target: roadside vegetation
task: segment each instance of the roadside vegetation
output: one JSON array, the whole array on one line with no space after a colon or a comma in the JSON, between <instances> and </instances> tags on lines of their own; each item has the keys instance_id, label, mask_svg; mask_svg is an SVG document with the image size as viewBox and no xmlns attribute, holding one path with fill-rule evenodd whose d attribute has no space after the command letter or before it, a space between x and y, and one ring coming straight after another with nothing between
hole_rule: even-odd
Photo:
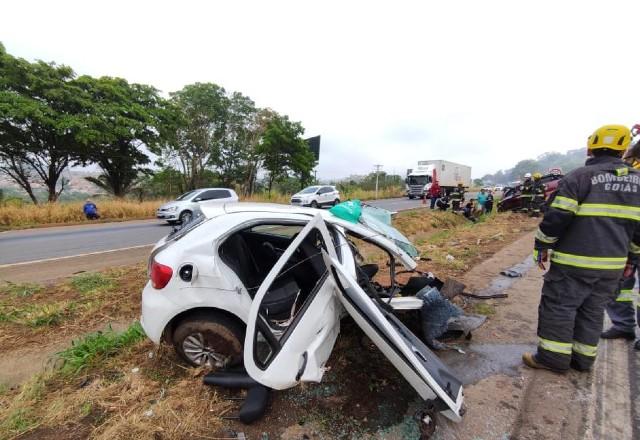
<instances>
[{"instance_id":1,"label":"roadside vegetation","mask_svg":"<svg viewBox=\"0 0 640 440\"><path fill-rule=\"evenodd\" d=\"M0 229L13 229L49 225L56 225L90 223L96 223L86 219L82 210L83 202L68 202L46 203L37 205L15 200L4 204L0 203ZM156 209L169 199L164 199L140 201L129 199L95 199L101 217L100 222L122 221L155 218ZM264 192L240 197L243 201L289 204L292 195L273 191L271 196ZM352 199L369 200L375 198L376 194L374 190L366 190L348 186L345 191L340 193L343 200ZM378 190L378 198L399 197L403 195L403 188L396 186L391 186Z\"/></svg>"},{"instance_id":2,"label":"roadside vegetation","mask_svg":"<svg viewBox=\"0 0 640 440\"><path fill-rule=\"evenodd\" d=\"M9 439L20 435L20 439L133 439L144 438L165 439L234 437L231 430L242 431L250 438L261 438L263 432L270 432L269 438L284 431L314 438L313 432L321 432L327 438L380 438L389 426L401 426L403 438L416 438L415 423L406 415L408 404L415 399L415 394L378 351L369 349L362 343L360 331L346 320L329 363L331 367L321 384L310 384L273 394L270 409L264 419L249 427L223 418L237 414L239 394L201 385L202 370L183 366L169 347L155 347L146 339L135 319L140 313L140 292L147 279L143 263L137 266L78 276L55 286L9 284L0 288L0 349L5 358L16 350L41 349L43 345L73 339L47 365L47 369L19 387L1 386L0 391L0 439ZM416 244L422 254L419 269L431 271L441 278L458 277L474 265L535 227L537 220L510 213L489 215L474 225L459 215L420 209L398 213L393 223ZM118 331L105 324L114 320L129 322ZM481 306L473 310L492 316L494 307ZM381 262L383 257L365 250L365 258ZM57 318L34 325L37 316Z\"/></svg>"}]
</instances>

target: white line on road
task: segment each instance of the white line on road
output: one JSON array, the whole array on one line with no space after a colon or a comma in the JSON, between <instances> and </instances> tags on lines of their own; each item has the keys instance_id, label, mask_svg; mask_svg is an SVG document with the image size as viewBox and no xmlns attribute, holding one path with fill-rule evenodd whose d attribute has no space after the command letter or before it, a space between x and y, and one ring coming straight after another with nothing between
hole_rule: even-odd
<instances>
[{"instance_id":1,"label":"white line on road","mask_svg":"<svg viewBox=\"0 0 640 440\"><path fill-rule=\"evenodd\" d=\"M149 244L145 245L140 245L128 247L109 250L86 253L68 256L64 256L44 259L36 260L0 265L0 269L17 266L34 264L73 258L90 256L116 252L121 251L139 249L152 246L155 244Z\"/></svg>"}]
</instances>

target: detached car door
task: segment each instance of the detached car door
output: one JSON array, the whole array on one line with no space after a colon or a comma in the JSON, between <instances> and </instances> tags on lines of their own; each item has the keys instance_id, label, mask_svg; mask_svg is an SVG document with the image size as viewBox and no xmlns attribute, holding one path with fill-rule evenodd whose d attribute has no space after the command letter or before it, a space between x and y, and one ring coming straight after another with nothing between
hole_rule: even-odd
<instances>
[{"instance_id":1,"label":"detached car door","mask_svg":"<svg viewBox=\"0 0 640 440\"><path fill-rule=\"evenodd\" d=\"M287 248L268 274L255 295L248 317L244 348L244 364L249 375L258 382L273 389L287 389L302 381L319 382L324 374L326 362L332 350L339 331L339 316L343 309L335 294L335 284L322 255L323 250L332 258L337 259L333 241L321 215L316 215L302 230ZM286 312L275 315L262 303L269 299L273 302L274 297L286 302Z\"/></svg>"},{"instance_id":2,"label":"detached car door","mask_svg":"<svg viewBox=\"0 0 640 440\"><path fill-rule=\"evenodd\" d=\"M347 311L368 336L420 395L422 399L430 401L434 404L435 409L453 421L460 421L462 416L463 392L462 384L439 358L394 315L381 307L375 300L369 297L337 259L325 252L325 261L331 268L331 272L339 292L340 300Z\"/></svg>"}]
</instances>

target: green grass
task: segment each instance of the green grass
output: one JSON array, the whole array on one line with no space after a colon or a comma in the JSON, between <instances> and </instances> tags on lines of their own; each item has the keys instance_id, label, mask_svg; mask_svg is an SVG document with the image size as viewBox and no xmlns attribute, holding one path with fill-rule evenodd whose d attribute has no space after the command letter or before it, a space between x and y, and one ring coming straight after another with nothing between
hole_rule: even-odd
<instances>
[{"instance_id":1,"label":"green grass","mask_svg":"<svg viewBox=\"0 0 640 440\"><path fill-rule=\"evenodd\" d=\"M71 347L59 353L58 356L62 362L61 373L73 375L94 364L98 361L106 358L117 353L121 350L131 346L145 338L145 334L139 322L135 322L128 329L121 333L115 332L110 327L108 331L92 333L79 340L73 342Z\"/></svg>"},{"instance_id":2,"label":"green grass","mask_svg":"<svg viewBox=\"0 0 640 440\"><path fill-rule=\"evenodd\" d=\"M47 304L39 306L35 306L28 312L24 316L21 321L30 326L35 327L58 325L63 321L67 310L66 305L60 304Z\"/></svg>"},{"instance_id":3,"label":"green grass","mask_svg":"<svg viewBox=\"0 0 640 440\"><path fill-rule=\"evenodd\" d=\"M13 434L17 434L25 431L32 427L36 423L34 419L32 414L30 414L29 410L25 408L19 408L13 412L4 420L0 424L0 432L7 431Z\"/></svg>"},{"instance_id":4,"label":"green grass","mask_svg":"<svg viewBox=\"0 0 640 440\"><path fill-rule=\"evenodd\" d=\"M12 308L14 309L6 308L0 311L0 322L11 322L17 324L26 325L32 327L37 327L58 325L71 314L75 309L75 303L60 302L62 303L44 304L32 304L20 309Z\"/></svg>"},{"instance_id":5,"label":"green grass","mask_svg":"<svg viewBox=\"0 0 640 440\"><path fill-rule=\"evenodd\" d=\"M0 288L0 292L15 297L28 297L36 293L40 292L43 288L43 286L37 284L29 283L18 283L6 282L8 283Z\"/></svg>"},{"instance_id":6,"label":"green grass","mask_svg":"<svg viewBox=\"0 0 640 440\"><path fill-rule=\"evenodd\" d=\"M88 294L96 292L109 290L115 287L115 280L101 273L89 273L85 274L82 274L75 277L70 281L73 288L83 294Z\"/></svg>"}]
</instances>

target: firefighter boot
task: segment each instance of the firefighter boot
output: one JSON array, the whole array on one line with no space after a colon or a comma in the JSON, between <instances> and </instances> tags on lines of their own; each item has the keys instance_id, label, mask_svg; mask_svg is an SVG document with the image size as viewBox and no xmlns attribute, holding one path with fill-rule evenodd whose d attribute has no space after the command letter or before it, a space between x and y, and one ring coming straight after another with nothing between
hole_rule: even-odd
<instances>
[{"instance_id":1,"label":"firefighter boot","mask_svg":"<svg viewBox=\"0 0 640 440\"><path fill-rule=\"evenodd\" d=\"M566 370L559 370L548 366L544 364L537 360L535 355L529 352L525 352L522 356L523 363L527 366L534 369L543 369L551 371L562 374L566 373Z\"/></svg>"},{"instance_id":2,"label":"firefighter boot","mask_svg":"<svg viewBox=\"0 0 640 440\"><path fill-rule=\"evenodd\" d=\"M600 337L604 339L620 339L635 340L635 332L628 332L617 329L615 327L611 327L611 328L601 333Z\"/></svg>"}]
</instances>

